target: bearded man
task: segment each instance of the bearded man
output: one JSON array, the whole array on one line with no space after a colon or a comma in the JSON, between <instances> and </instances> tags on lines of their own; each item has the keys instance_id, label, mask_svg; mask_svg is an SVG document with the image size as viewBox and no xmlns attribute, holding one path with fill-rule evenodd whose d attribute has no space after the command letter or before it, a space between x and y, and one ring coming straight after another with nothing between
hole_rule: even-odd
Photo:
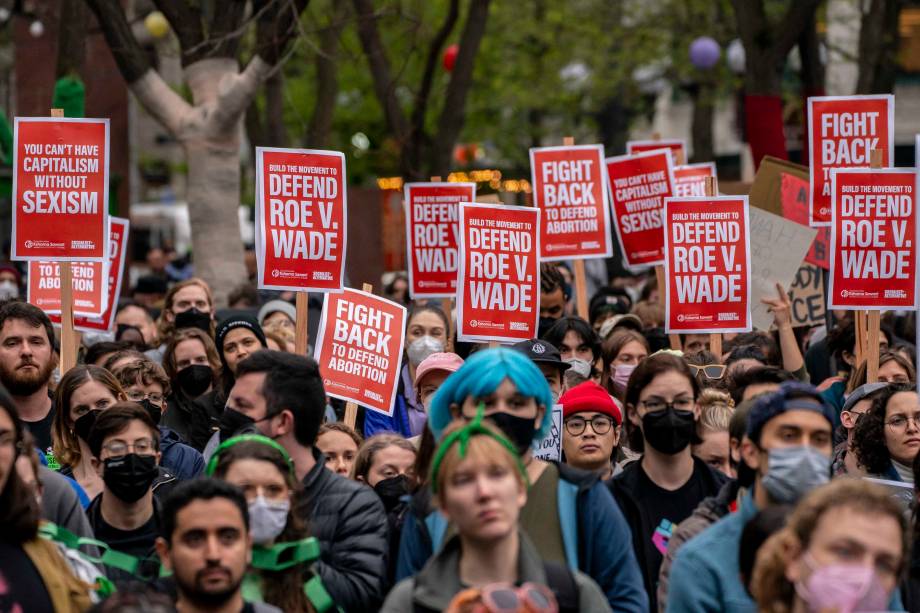
<instances>
[{"instance_id":1,"label":"bearded man","mask_svg":"<svg viewBox=\"0 0 920 613\"><path fill-rule=\"evenodd\" d=\"M45 453L49 453L52 445L51 429L54 416L54 407L49 391L49 382L58 362L54 349L54 333L51 321L41 309L20 300L12 300L0 304L0 381L12 396L20 417L26 424L36 441L36 445Z\"/></svg>"}]
</instances>

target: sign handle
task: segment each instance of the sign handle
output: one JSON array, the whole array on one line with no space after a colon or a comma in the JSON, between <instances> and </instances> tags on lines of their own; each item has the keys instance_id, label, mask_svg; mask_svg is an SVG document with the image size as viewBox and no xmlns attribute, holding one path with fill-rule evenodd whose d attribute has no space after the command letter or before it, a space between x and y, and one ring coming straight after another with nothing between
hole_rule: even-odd
<instances>
[{"instance_id":1,"label":"sign handle","mask_svg":"<svg viewBox=\"0 0 920 613\"><path fill-rule=\"evenodd\" d=\"M345 406L345 422L350 428L354 429L357 416L358 405L353 402L347 402ZM365 282L362 286L362 291L369 293L373 293L373 286Z\"/></svg>"},{"instance_id":2,"label":"sign handle","mask_svg":"<svg viewBox=\"0 0 920 613\"><path fill-rule=\"evenodd\" d=\"M657 281L659 296L659 302L664 302L666 299L666 284L665 273L663 265L656 265L655 270ZM680 337L678 334L669 334L670 348L673 350L680 351L682 347Z\"/></svg>"},{"instance_id":3,"label":"sign handle","mask_svg":"<svg viewBox=\"0 0 920 613\"><path fill-rule=\"evenodd\" d=\"M308 346L308 301L309 297L307 292L296 292L295 306L296 310L295 333L295 353L299 355L306 355Z\"/></svg>"},{"instance_id":4,"label":"sign handle","mask_svg":"<svg viewBox=\"0 0 920 613\"><path fill-rule=\"evenodd\" d=\"M447 335L446 351L451 352L454 350L453 344L454 326L452 312L452 302L450 298L443 298L441 302L441 307L447 319L448 324Z\"/></svg>"},{"instance_id":5,"label":"sign handle","mask_svg":"<svg viewBox=\"0 0 920 613\"><path fill-rule=\"evenodd\" d=\"M868 312L868 329L867 354L867 383L872 383L877 382L878 376L880 353L880 311L874 310Z\"/></svg>"},{"instance_id":6,"label":"sign handle","mask_svg":"<svg viewBox=\"0 0 920 613\"><path fill-rule=\"evenodd\" d=\"M722 337L721 333L710 333L710 352L714 354L717 360L720 362L722 361ZM707 197L714 197L716 194L716 179L713 177L706 177L704 181L704 192Z\"/></svg>"},{"instance_id":7,"label":"sign handle","mask_svg":"<svg viewBox=\"0 0 920 613\"><path fill-rule=\"evenodd\" d=\"M855 364L857 368L865 358L866 350L866 341L865 337L867 325L866 320L866 311L861 310L857 310L855 322Z\"/></svg>"}]
</instances>

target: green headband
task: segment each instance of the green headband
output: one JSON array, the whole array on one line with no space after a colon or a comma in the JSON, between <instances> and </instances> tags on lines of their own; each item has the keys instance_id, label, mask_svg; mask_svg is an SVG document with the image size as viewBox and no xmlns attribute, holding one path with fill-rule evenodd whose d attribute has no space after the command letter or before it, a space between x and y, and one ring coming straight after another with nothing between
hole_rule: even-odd
<instances>
[{"instance_id":1,"label":"green headband","mask_svg":"<svg viewBox=\"0 0 920 613\"><path fill-rule=\"evenodd\" d=\"M527 486L530 486L526 471L516 448L508 439L483 425L485 405L480 403L475 417L467 424L446 436L438 447L431 466L431 490L436 495L438 491L438 473L442 462L450 448L459 442L459 455L461 459L465 458L469 441L474 435L486 435L497 441L505 447L514 458Z\"/></svg>"},{"instance_id":2,"label":"green headband","mask_svg":"<svg viewBox=\"0 0 920 613\"><path fill-rule=\"evenodd\" d=\"M229 438L217 447L211 457L206 469L206 475L211 477L216 470L219 462L220 455L229 448L239 443L246 442L257 442L268 446L279 452L289 467L292 474L294 474L294 464L285 448L275 441L262 435L254 434L244 434Z\"/></svg>"}]
</instances>

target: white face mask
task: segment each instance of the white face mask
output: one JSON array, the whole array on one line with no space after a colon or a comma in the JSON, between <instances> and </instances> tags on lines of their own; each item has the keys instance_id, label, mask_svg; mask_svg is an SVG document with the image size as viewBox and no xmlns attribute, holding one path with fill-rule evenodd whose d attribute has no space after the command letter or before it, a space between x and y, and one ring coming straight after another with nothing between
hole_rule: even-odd
<instances>
[{"instance_id":1,"label":"white face mask","mask_svg":"<svg viewBox=\"0 0 920 613\"><path fill-rule=\"evenodd\" d=\"M269 501L260 495L254 500L248 503L248 507L250 523L250 531L254 543L261 545L268 544L278 537L285 528L290 508L290 500L286 499L281 501Z\"/></svg>"},{"instance_id":2,"label":"white face mask","mask_svg":"<svg viewBox=\"0 0 920 613\"><path fill-rule=\"evenodd\" d=\"M410 362L413 366L417 366L426 358L432 354L444 351L444 343L441 341L429 335L425 335L411 342L407 349L407 354Z\"/></svg>"},{"instance_id":3,"label":"white face mask","mask_svg":"<svg viewBox=\"0 0 920 613\"><path fill-rule=\"evenodd\" d=\"M0 300L6 300L19 297L19 287L12 281L6 280L1 282L0 283Z\"/></svg>"},{"instance_id":4,"label":"white face mask","mask_svg":"<svg viewBox=\"0 0 920 613\"><path fill-rule=\"evenodd\" d=\"M562 360L571 365L571 370L587 380L591 375L592 367L590 363L579 358L570 358Z\"/></svg>"}]
</instances>

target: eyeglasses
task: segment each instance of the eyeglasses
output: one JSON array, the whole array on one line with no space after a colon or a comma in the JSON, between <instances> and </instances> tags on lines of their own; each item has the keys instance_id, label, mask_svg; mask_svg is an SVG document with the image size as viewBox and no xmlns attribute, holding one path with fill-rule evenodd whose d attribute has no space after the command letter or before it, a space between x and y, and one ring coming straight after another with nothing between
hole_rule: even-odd
<instances>
[{"instance_id":1,"label":"eyeglasses","mask_svg":"<svg viewBox=\"0 0 920 613\"><path fill-rule=\"evenodd\" d=\"M908 422L912 422L916 428L920 429L920 414L916 414L909 417L901 415L896 416L885 422L885 424L893 430L905 430L907 426Z\"/></svg>"},{"instance_id":2,"label":"eyeglasses","mask_svg":"<svg viewBox=\"0 0 920 613\"><path fill-rule=\"evenodd\" d=\"M697 365L689 364L690 367L693 371L694 376L698 376L702 372L706 378L714 380L722 379L728 366L720 364Z\"/></svg>"},{"instance_id":3,"label":"eyeglasses","mask_svg":"<svg viewBox=\"0 0 920 613\"><path fill-rule=\"evenodd\" d=\"M113 457L118 457L126 455L131 451L139 455L153 455L156 451L153 440L149 438L142 438L134 441L134 443L130 444L122 440L114 440L101 447Z\"/></svg>"},{"instance_id":4,"label":"eyeglasses","mask_svg":"<svg viewBox=\"0 0 920 613\"><path fill-rule=\"evenodd\" d=\"M164 401L164 395L156 393L148 394L136 390L126 392L128 399L134 402L141 403L144 399L148 400L153 404L161 407Z\"/></svg>"},{"instance_id":5,"label":"eyeglasses","mask_svg":"<svg viewBox=\"0 0 920 613\"><path fill-rule=\"evenodd\" d=\"M650 413L655 413L669 409L674 409L680 411L691 411L694 404L694 400L689 398L679 398L669 402L658 398L647 401L639 401Z\"/></svg>"},{"instance_id":6,"label":"eyeglasses","mask_svg":"<svg viewBox=\"0 0 920 613\"><path fill-rule=\"evenodd\" d=\"M572 436L581 436L589 423L595 434L602 435L610 431L613 421L610 417L598 415L589 420L579 417L572 417L564 421L565 431Z\"/></svg>"},{"instance_id":7,"label":"eyeglasses","mask_svg":"<svg viewBox=\"0 0 920 613\"><path fill-rule=\"evenodd\" d=\"M518 588L505 584L498 583L489 585L479 589L473 588L465 590L456 595L451 602L450 610L475 610L487 613L517 613L521 611L527 611L533 613L558 613L558 604L555 597L550 589L543 585L527 582Z\"/></svg>"}]
</instances>

